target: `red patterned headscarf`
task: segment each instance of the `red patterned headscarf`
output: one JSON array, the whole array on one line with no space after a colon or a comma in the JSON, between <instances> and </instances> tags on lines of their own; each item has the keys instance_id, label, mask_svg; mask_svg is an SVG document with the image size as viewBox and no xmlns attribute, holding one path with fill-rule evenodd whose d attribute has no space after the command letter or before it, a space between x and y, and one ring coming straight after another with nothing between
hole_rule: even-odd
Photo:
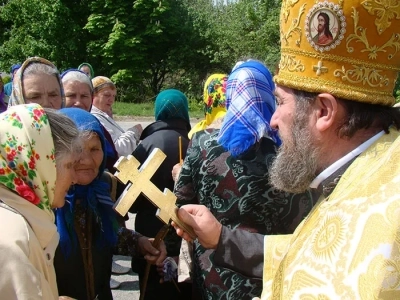
<instances>
[{"instance_id":1,"label":"red patterned headscarf","mask_svg":"<svg viewBox=\"0 0 400 300\"><path fill-rule=\"evenodd\" d=\"M53 201L56 178L56 171L55 150L48 118L42 107L37 104L29 104L27 105L19 105L11 107L5 112L0 115L0 151L0 184L15 192L23 198L37 206L41 209L46 211L53 217L51 206Z\"/></svg>"}]
</instances>

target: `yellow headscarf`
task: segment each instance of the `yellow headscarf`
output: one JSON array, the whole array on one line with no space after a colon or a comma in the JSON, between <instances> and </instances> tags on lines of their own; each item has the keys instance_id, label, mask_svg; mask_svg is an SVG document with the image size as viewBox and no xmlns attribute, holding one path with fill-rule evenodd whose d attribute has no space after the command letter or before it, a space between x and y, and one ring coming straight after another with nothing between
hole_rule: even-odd
<instances>
[{"instance_id":1,"label":"yellow headscarf","mask_svg":"<svg viewBox=\"0 0 400 300\"><path fill-rule=\"evenodd\" d=\"M101 90L107 87L108 87L114 90L116 89L115 85L108 77L102 76L97 76L92 79L93 91L93 93L96 94Z\"/></svg>"},{"instance_id":2,"label":"yellow headscarf","mask_svg":"<svg viewBox=\"0 0 400 300\"><path fill-rule=\"evenodd\" d=\"M16 193L26 200L37 206L54 218L51 207L54 197L54 192L56 181L56 168L54 144L48 118L42 107L37 104L11 106L6 112L0 114L0 125L3 130L0 132L0 183Z\"/></svg>"},{"instance_id":3,"label":"yellow headscarf","mask_svg":"<svg viewBox=\"0 0 400 300\"><path fill-rule=\"evenodd\" d=\"M194 133L205 129L212 123L219 118L225 117L226 109L225 103L226 101L226 85L228 77L227 74L212 74L207 80L204 87L203 98L204 105L205 119L196 124L189 133L188 136L191 139Z\"/></svg>"}]
</instances>

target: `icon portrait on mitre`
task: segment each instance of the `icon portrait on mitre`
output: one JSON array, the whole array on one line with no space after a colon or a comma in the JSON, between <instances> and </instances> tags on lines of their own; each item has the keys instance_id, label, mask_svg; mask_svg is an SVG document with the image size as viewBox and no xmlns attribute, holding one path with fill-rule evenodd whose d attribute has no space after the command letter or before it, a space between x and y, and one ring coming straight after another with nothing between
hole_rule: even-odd
<instances>
[{"instance_id":1,"label":"icon portrait on mitre","mask_svg":"<svg viewBox=\"0 0 400 300\"><path fill-rule=\"evenodd\" d=\"M310 28L310 33L313 41L316 45L321 46L327 46L331 44L335 41L338 31L338 24L339 22L337 17L331 10L325 9L320 9L315 11L311 17Z\"/></svg>"}]
</instances>

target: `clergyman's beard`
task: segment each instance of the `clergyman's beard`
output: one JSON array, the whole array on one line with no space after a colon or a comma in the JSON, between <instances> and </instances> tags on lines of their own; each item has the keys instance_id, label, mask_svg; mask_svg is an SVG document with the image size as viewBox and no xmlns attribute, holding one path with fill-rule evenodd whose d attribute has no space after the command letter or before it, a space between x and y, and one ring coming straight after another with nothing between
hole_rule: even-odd
<instances>
[{"instance_id":1,"label":"clergyman's beard","mask_svg":"<svg viewBox=\"0 0 400 300\"><path fill-rule=\"evenodd\" d=\"M308 123L308 116L297 116L293 124L292 133L292 137L290 140L282 138L282 144L278 151L276 159L273 162L270 171L270 183L277 189L293 193L301 193L307 190L310 184L315 177L316 176L318 156L310 131L306 124Z\"/></svg>"}]
</instances>

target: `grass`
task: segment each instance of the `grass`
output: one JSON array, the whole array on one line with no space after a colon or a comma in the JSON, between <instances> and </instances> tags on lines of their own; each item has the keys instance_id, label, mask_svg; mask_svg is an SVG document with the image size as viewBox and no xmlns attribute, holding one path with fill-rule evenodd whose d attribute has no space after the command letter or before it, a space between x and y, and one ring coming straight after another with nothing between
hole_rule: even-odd
<instances>
[{"instance_id":1,"label":"grass","mask_svg":"<svg viewBox=\"0 0 400 300\"><path fill-rule=\"evenodd\" d=\"M116 101L113 106L113 111L114 115L121 116L133 116L150 117L154 117L154 103L129 103ZM189 116L192 118L204 118L203 104L192 101L189 101Z\"/></svg>"},{"instance_id":2,"label":"grass","mask_svg":"<svg viewBox=\"0 0 400 300\"><path fill-rule=\"evenodd\" d=\"M118 101L114 103L113 108L113 114L121 116L154 116L154 104L152 103L143 103L139 104L133 103L118 102Z\"/></svg>"}]
</instances>

